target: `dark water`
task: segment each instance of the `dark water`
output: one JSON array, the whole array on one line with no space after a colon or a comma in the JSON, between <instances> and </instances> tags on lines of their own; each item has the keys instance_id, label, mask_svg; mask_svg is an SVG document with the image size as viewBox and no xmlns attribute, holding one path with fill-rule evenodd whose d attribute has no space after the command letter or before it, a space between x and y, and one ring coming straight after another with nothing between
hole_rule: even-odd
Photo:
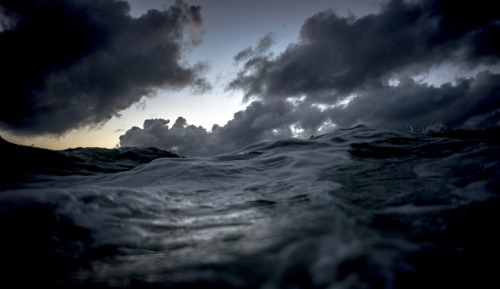
<instances>
[{"instance_id":1,"label":"dark water","mask_svg":"<svg viewBox=\"0 0 500 289\"><path fill-rule=\"evenodd\" d=\"M81 161L67 163L61 168L27 162L5 178L0 196L0 240L1 288L15 288L46 285L55 288L326 288L500 288L497 276L500 249L497 229L500 221L500 158L497 128L471 131L463 130L430 131L425 134L396 133L359 126L304 140L293 139L256 144L239 152L207 158L182 158L164 155L144 159L104 161L96 165L96 150L82 149L70 153ZM61 154L69 156L67 150L45 157L49 160ZM138 157L146 151L128 149Z\"/></svg>"}]
</instances>

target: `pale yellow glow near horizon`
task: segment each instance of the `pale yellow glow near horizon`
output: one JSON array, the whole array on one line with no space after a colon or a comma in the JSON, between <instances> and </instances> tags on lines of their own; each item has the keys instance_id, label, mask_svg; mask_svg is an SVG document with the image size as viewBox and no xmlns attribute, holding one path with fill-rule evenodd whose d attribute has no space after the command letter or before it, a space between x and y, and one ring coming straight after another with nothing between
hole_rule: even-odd
<instances>
[{"instance_id":1,"label":"pale yellow glow near horizon","mask_svg":"<svg viewBox=\"0 0 500 289\"><path fill-rule=\"evenodd\" d=\"M61 136L48 136L30 137L16 136L15 134L0 130L0 136L11 143L55 150L62 150L70 148L87 147L115 148L119 143L119 137L134 126L142 128L144 120L155 118L170 119L170 126L180 116L185 118L190 125L201 126L210 131L214 123L223 126L233 117L234 113L245 108L249 104L241 102L242 97L241 92L224 92L219 89L215 89L203 95L191 95L188 90L176 92L168 92L146 100L144 109L133 106L121 112L122 117L115 117L101 126L85 128L69 132Z\"/></svg>"},{"instance_id":2,"label":"pale yellow glow near horizon","mask_svg":"<svg viewBox=\"0 0 500 289\"><path fill-rule=\"evenodd\" d=\"M70 148L85 147L92 147L111 148L115 147L118 142L119 136L122 133L110 134L108 131L98 130L93 131L89 130L83 130L81 131L72 132L62 136L48 136L28 137L12 135L11 133L0 131L1 137L12 143L16 144L48 149L55 150L62 150Z\"/></svg>"}]
</instances>

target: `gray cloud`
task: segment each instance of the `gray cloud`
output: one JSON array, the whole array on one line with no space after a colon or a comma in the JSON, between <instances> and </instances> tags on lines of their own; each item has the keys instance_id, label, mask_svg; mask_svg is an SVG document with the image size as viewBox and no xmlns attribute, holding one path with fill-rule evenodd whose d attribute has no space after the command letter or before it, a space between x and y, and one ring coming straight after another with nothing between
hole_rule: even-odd
<instances>
[{"instance_id":1,"label":"gray cloud","mask_svg":"<svg viewBox=\"0 0 500 289\"><path fill-rule=\"evenodd\" d=\"M169 125L170 121L162 119L149 119L144 121L143 128L133 127L120 137L120 146L135 146L142 147L153 146L165 149L173 150L185 156L203 156L233 151L258 141L267 139L288 137L292 135L288 124L294 116L289 108L284 108L283 103L269 104L265 105L260 102L252 102L245 110L235 113L233 119L223 126L214 125L210 132L200 126L188 125L185 118L179 117L171 127Z\"/></svg>"},{"instance_id":2,"label":"gray cloud","mask_svg":"<svg viewBox=\"0 0 500 289\"><path fill-rule=\"evenodd\" d=\"M180 116L171 128L169 126L170 120L160 119L149 119L144 121L143 128L133 127L120 136L120 147L155 147L175 151L180 154L192 156L208 155L214 148L207 142L211 134L207 132L204 128L191 125L187 125L186 120Z\"/></svg>"},{"instance_id":3,"label":"gray cloud","mask_svg":"<svg viewBox=\"0 0 500 289\"><path fill-rule=\"evenodd\" d=\"M318 129L328 115L317 108L308 106L296 106L286 101L255 101L249 104L247 108L234 114L233 119L223 126L213 125L211 132L199 126L189 125L184 118L179 117L171 128L169 125L170 121L162 119L149 119L144 122L143 128L133 127L120 137L120 146L124 147L128 146L145 147L153 146L164 149L173 150L184 156L205 156L236 151L259 141L288 138L298 135L307 136L318 133ZM301 128L300 132L294 131L294 125Z\"/></svg>"},{"instance_id":4,"label":"gray cloud","mask_svg":"<svg viewBox=\"0 0 500 289\"><path fill-rule=\"evenodd\" d=\"M337 127L351 126L360 123L379 128L405 130L408 124L418 129L438 122L450 127L478 128L500 124L500 74L486 70L471 77L458 77L453 81L438 85L433 85L416 79L441 65L449 64L470 69L488 65L499 69L500 51L500 11L494 8L492 2L479 0L472 13L465 4L454 1L403 1L391 0L377 13L358 18L337 16L333 11L325 11L312 16L305 21L300 32L300 41L289 45L283 53L275 56L268 50L273 40L267 35L253 47L246 48L235 56L234 60L242 64L241 69L229 84L229 89L242 89L246 100L253 100L245 110L238 112L225 126L215 127L210 133L200 127L185 126L180 130L161 125L162 135L147 127L130 129L121 139L121 145L147 145L150 138L160 137L155 144L164 148L178 148L181 154L204 155L232 151L258 141L295 136L307 137Z\"/></svg>"},{"instance_id":5,"label":"gray cloud","mask_svg":"<svg viewBox=\"0 0 500 289\"><path fill-rule=\"evenodd\" d=\"M180 64L184 47L199 42L197 30L201 28L200 6L189 6L181 0L165 11L151 10L138 18L132 18L129 14L129 5L126 1L103 0L32 0L24 1L0 0L0 17L2 25L0 32L0 74L1 88L4 101L0 109L0 126L15 133L28 135L45 134L61 134L75 128L103 123L146 96L153 95L159 89L175 89L191 85L197 85L206 89L206 83L198 76L203 67L199 65L187 67Z\"/></svg>"},{"instance_id":6,"label":"gray cloud","mask_svg":"<svg viewBox=\"0 0 500 289\"><path fill-rule=\"evenodd\" d=\"M346 94L365 89L372 89L384 84L388 79L403 72L425 72L445 62L452 62L472 66L497 63L500 58L500 45L494 40L500 38L500 13L487 1L476 2L474 13L469 13L468 9L459 10L456 6L456 2L444 1L402 1L394 0L387 3L380 13L357 18L339 17L332 11L326 11L316 14L305 21L300 32L301 41L288 47L283 53L274 58L263 55L257 55L247 59L238 75L230 84L230 88L244 90L247 98L252 96L268 98L306 95L319 101L334 102Z\"/></svg>"},{"instance_id":7,"label":"gray cloud","mask_svg":"<svg viewBox=\"0 0 500 289\"><path fill-rule=\"evenodd\" d=\"M435 123L442 123L449 127L477 128L497 125L500 120L500 74L495 74L485 71L472 78L462 78L457 80L455 84L446 83L438 87L423 83L419 83L410 78L403 78L397 86L385 86L378 89L362 93L344 108L337 107L329 110L329 115L334 122L341 126L347 126L357 123L366 123L372 126L399 130L404 129L407 124L419 129Z\"/></svg>"},{"instance_id":8,"label":"gray cloud","mask_svg":"<svg viewBox=\"0 0 500 289\"><path fill-rule=\"evenodd\" d=\"M488 1L475 2L473 14L467 4L450 1L407 1L391 0L379 12L359 18L338 16L332 11L324 11L307 19L300 30L300 42L291 45L282 53L275 57L265 53L255 53L256 49L245 49L234 59L242 62L242 68L229 85L229 89L242 89L246 99L273 99L302 98L300 105L320 105L330 107L353 95L360 95L344 109L339 106L329 109L329 119L340 125L350 125L363 121L370 125L395 128L399 122L422 124L426 122L440 121L452 126L464 126L468 118L488 115L491 124L499 108L495 87L496 75L485 73L479 75L477 79L458 80L456 84L447 84L438 88L412 81L412 77L429 72L443 64L450 64L471 69L482 65L499 66L500 50L500 12ZM393 79L400 82L398 86L388 85Z\"/></svg>"}]
</instances>

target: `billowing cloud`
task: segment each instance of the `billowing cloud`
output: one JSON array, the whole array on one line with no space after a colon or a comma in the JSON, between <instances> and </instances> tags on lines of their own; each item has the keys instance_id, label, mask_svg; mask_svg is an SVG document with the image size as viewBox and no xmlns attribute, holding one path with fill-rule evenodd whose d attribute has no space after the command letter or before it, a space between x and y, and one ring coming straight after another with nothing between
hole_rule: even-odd
<instances>
[{"instance_id":1,"label":"billowing cloud","mask_svg":"<svg viewBox=\"0 0 500 289\"><path fill-rule=\"evenodd\" d=\"M210 132L202 127L187 124L186 119L179 117L170 128L170 120L158 119L149 119L144 122L143 128L133 127L120 137L120 146L124 147L128 146L145 147L153 146L175 151L184 156L205 156L235 151L257 142L267 140L288 138L299 135L308 137L319 132L317 128L324 122L325 115L315 107L297 107L287 101L278 101L268 102L254 101L248 105L246 109L235 113L233 119L223 126L214 125ZM294 124L300 123L300 130L295 130Z\"/></svg>"},{"instance_id":2,"label":"billowing cloud","mask_svg":"<svg viewBox=\"0 0 500 289\"><path fill-rule=\"evenodd\" d=\"M0 107L0 127L21 134L29 135L44 134L60 134L75 128L103 123L146 96L152 95L159 89L175 89L191 85L205 86L205 82L199 76L201 65L189 67L180 64L184 47L199 42L201 23L200 7L188 5L180 0L166 11L152 10L136 19L129 15L129 6L126 1L104 0L30 0L24 1L0 0L0 78L3 103Z\"/></svg>"},{"instance_id":3,"label":"billowing cloud","mask_svg":"<svg viewBox=\"0 0 500 289\"><path fill-rule=\"evenodd\" d=\"M500 38L500 13L489 0L474 4L474 13L470 12L466 4L458 4L454 1L410 1L392 0L387 3L379 14L373 14L359 18L338 16L332 11L326 11L316 14L305 21L300 32L300 42L290 46L281 54L274 58L264 55L253 56L246 60L243 68L230 84L230 88L243 89L248 97L259 97L268 98L300 96L305 95L311 100L321 102L334 103L347 94L362 90L372 89L385 85L387 80L402 73L419 73L426 72L444 63L452 62L473 67L482 64L497 63L500 58L500 46L496 40Z\"/></svg>"},{"instance_id":4,"label":"billowing cloud","mask_svg":"<svg viewBox=\"0 0 500 289\"><path fill-rule=\"evenodd\" d=\"M157 144L164 148L179 148L181 154L203 155L231 151L261 140L294 136L307 137L337 127L343 127L363 123L372 127L405 130L409 125L417 129L437 123L452 127L476 128L500 124L500 44L500 11L489 1L474 2L474 12L469 9L468 4L445 0L413 1L391 0L377 13L358 18L337 16L333 11L321 12L307 19L301 28L299 41L289 45L285 51L277 55L271 53L272 37L267 35L253 47L246 48L235 56L234 60L242 64L241 69L229 83L229 89L242 89L246 101L253 101L246 109L237 113L225 126L217 127L210 132L203 129L187 126L178 131L163 125L161 131L168 131L171 135L163 133ZM444 65L449 65L470 70L488 68L472 76L459 76L445 83L435 84L421 77ZM153 144L146 139L159 135L145 125L143 129L133 128L121 140L123 145L142 145ZM187 147L202 139L206 142L181 152L181 148ZM189 130L199 132L196 138L187 134Z\"/></svg>"},{"instance_id":5,"label":"billowing cloud","mask_svg":"<svg viewBox=\"0 0 500 289\"><path fill-rule=\"evenodd\" d=\"M120 144L123 148L127 146L134 147L149 147L151 146L175 151L182 154L207 155L209 149L213 149L207 143L210 134L203 128L187 124L187 121L180 116L170 128L169 126L170 120L160 119L148 119L144 121L143 128L133 127L120 136Z\"/></svg>"},{"instance_id":6,"label":"billowing cloud","mask_svg":"<svg viewBox=\"0 0 500 289\"><path fill-rule=\"evenodd\" d=\"M424 83L420 83L408 77L401 79L397 86L386 86L368 92L364 92L356 97L345 107L338 107L331 109L328 113L333 121L340 126L347 126L357 123L369 124L374 127L378 127L399 130L403 129L408 125L418 129L437 123L442 123L449 127L471 128L486 127L498 125L500 120L500 74L495 74L485 71L478 74L473 78L462 78L457 80L455 84L446 83L438 87Z\"/></svg>"},{"instance_id":7,"label":"billowing cloud","mask_svg":"<svg viewBox=\"0 0 500 289\"><path fill-rule=\"evenodd\" d=\"M120 137L120 146L145 147L152 146L175 151L182 155L189 156L203 156L231 151L241 148L240 146L249 144L258 139L255 135L255 131L251 136L248 132L247 128L252 109L248 108L248 113L242 112L235 113L235 119L231 121L232 125L227 128L222 128L214 124L210 132L200 126L196 126L187 124L187 120L179 116L170 128L170 120L160 119L148 119L144 121L143 128L133 127ZM241 122L246 129L238 131L237 127ZM227 138L232 139L227 142ZM251 141L246 141L246 139L251 139ZM258 106L256 103L252 106Z\"/></svg>"}]
</instances>

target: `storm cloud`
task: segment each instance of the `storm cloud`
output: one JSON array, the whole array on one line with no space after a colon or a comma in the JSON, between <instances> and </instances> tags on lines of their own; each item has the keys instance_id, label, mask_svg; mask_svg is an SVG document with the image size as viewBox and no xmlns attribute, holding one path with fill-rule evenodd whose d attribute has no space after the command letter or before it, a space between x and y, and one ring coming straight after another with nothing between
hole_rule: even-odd
<instances>
[{"instance_id":1,"label":"storm cloud","mask_svg":"<svg viewBox=\"0 0 500 289\"><path fill-rule=\"evenodd\" d=\"M305 137L339 127L346 127L362 123L372 127L399 130L406 130L409 126L418 129L437 123L453 128L472 128L498 126L500 122L500 41L500 12L492 2L482 0L471 3L441 0L405 1L393 0L387 2L377 13L359 17L340 17L333 11L323 11L306 19L299 33L299 42L290 44L280 55L271 53L272 38L267 35L253 47L245 48L233 58L242 68L229 83L228 88L243 91L245 101L252 101L246 109L237 113L228 123L209 132L199 128L207 139L206 154L223 152L266 139L296 136ZM442 66L456 67L458 72L455 78L433 84L431 79L424 77ZM128 138L122 138L122 144L146 144L146 142L133 142L132 131L128 131ZM152 136L147 127L133 131L136 136ZM171 148L169 137L161 138L160 147ZM179 149L185 143L195 144L186 138L177 141ZM462 72L479 71L472 76Z\"/></svg>"},{"instance_id":2,"label":"storm cloud","mask_svg":"<svg viewBox=\"0 0 500 289\"><path fill-rule=\"evenodd\" d=\"M272 58L267 55L252 55L247 59L237 77L231 81L230 87L243 90L247 97L261 97L265 98L301 96L305 95L313 101L333 103L347 94L362 90L375 89L386 84L388 80L403 73L417 74L426 72L444 63L456 63L472 67L482 64L496 64L500 58L500 44L495 40L500 38L500 13L489 1L479 1L474 3L474 12L469 10L466 4L459 4L455 1L404 1L394 0L387 3L378 14L372 14L359 18L338 16L331 10L319 13L306 20L301 29L299 42L290 46L279 56ZM246 53L235 59L241 61Z\"/></svg>"},{"instance_id":3,"label":"storm cloud","mask_svg":"<svg viewBox=\"0 0 500 289\"><path fill-rule=\"evenodd\" d=\"M189 125L184 117L179 117L170 128L170 120L160 119L151 119L145 120L142 128L134 127L128 130L124 135L120 136L120 147L145 147L152 146L175 151L184 156L204 156L235 151L254 143L266 140L288 138L296 135L291 124L300 120L304 121L308 113L321 122L322 117L317 117L316 109L309 107L309 112L297 110L291 103L284 101L266 102L254 101L248 105L246 109L235 113L232 120L223 126L214 125L210 132L200 126ZM313 119L311 127L317 127ZM302 134L309 133L304 130Z\"/></svg>"},{"instance_id":4,"label":"storm cloud","mask_svg":"<svg viewBox=\"0 0 500 289\"><path fill-rule=\"evenodd\" d=\"M328 113L336 124L343 127L359 123L369 124L370 126L388 129L400 130L409 125L419 130L433 124L440 123L452 128L466 128L470 129L488 127L497 125L500 118L500 75L485 71L478 74L473 78L460 78L454 84L446 83L440 86L435 86L417 82L409 77L403 78L397 86L387 86L368 92L362 93L355 98L345 107L338 107L331 109Z\"/></svg>"},{"instance_id":5,"label":"storm cloud","mask_svg":"<svg viewBox=\"0 0 500 289\"><path fill-rule=\"evenodd\" d=\"M0 0L0 77L3 102L0 108L0 127L23 135L59 134L85 126L101 124L145 97L153 95L160 89L177 89L189 86L206 87L206 82L199 76L203 66L198 64L189 67L181 64L184 48L199 42L202 21L200 7L188 5L180 0L167 10L151 10L136 19L130 16L130 7L126 1L103 0L30 0L24 1Z\"/></svg>"}]
</instances>

